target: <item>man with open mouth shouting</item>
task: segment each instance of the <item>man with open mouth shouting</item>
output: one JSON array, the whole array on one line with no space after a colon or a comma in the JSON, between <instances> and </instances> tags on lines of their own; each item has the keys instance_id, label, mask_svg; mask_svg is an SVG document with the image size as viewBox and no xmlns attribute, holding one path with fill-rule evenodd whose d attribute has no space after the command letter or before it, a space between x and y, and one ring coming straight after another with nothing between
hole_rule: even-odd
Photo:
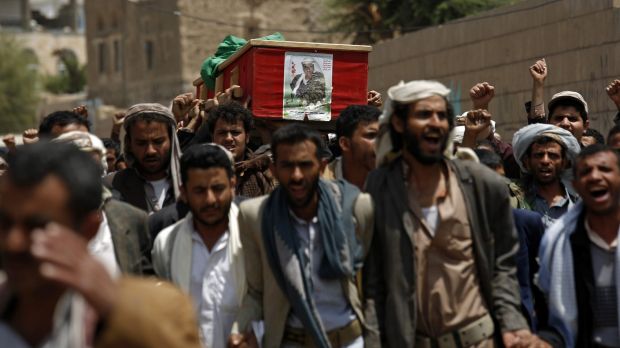
<instances>
[{"instance_id":1,"label":"man with open mouth shouting","mask_svg":"<svg viewBox=\"0 0 620 348\"><path fill-rule=\"evenodd\" d=\"M570 167L573 160L580 150L579 144L574 136L568 131L553 125L545 124L533 124L520 129L515 134L513 140L513 148L516 160L524 174L519 184L524 194L518 201L525 206L517 206L516 208L532 210L542 214L545 227L549 227L552 223L566 213L578 199L577 195L572 189L570 183Z\"/></svg>"},{"instance_id":2,"label":"man with open mouth shouting","mask_svg":"<svg viewBox=\"0 0 620 348\"><path fill-rule=\"evenodd\" d=\"M380 340L383 347L491 347L499 346L516 347L539 343L538 338L530 333L525 320L521 315L514 257L517 250L517 236L513 222L507 188L499 176L487 168L471 161L449 160L444 154L450 132L454 126L454 112L447 98L450 91L441 83L434 81L413 81L392 86L387 93L389 98L380 120L382 127L377 142L377 168L367 176L367 189L375 204L375 227L369 255L364 264L363 282L366 322L370 325L365 342L371 345Z\"/></svg>"},{"instance_id":3,"label":"man with open mouth shouting","mask_svg":"<svg viewBox=\"0 0 620 348\"><path fill-rule=\"evenodd\" d=\"M553 346L574 347L620 347L618 317L618 262L617 239L620 222L620 155L610 148L603 145L596 144L585 148L577 157L573 172L575 177L572 184L583 200L550 227L544 235L539 254L541 265L539 275L539 286L548 298L550 331L541 333L544 339L551 342Z\"/></svg>"}]
</instances>

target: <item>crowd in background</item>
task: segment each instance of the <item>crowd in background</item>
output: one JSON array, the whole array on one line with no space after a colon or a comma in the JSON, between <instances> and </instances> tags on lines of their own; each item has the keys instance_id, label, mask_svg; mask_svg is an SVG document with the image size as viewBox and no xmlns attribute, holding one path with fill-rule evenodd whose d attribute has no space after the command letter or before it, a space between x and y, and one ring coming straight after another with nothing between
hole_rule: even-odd
<instances>
[{"instance_id":1,"label":"crowd in background","mask_svg":"<svg viewBox=\"0 0 620 348\"><path fill-rule=\"evenodd\" d=\"M611 81L605 90L619 111L606 138L590 126L588 103L578 91L562 91L545 100L544 83L549 71L543 58L528 68L533 84L531 101L525 101L525 110L515 110L527 123L508 141L496 134L496 122L489 109L497 87L485 81L470 88L471 110L456 116L449 100L450 90L437 81L417 80L391 86L384 101L378 92L368 92L368 105L350 105L336 117L334 134L322 133L303 123L255 117L241 87L234 86L205 101L189 93L178 95L168 106L143 102L115 115L109 139L92 135L86 107L49 113L37 128L23 131L23 146L11 134L2 139L7 148L0 158L0 339L0 347L590 347L620 347L619 262L617 243L620 217L620 80Z\"/></svg>"}]
</instances>

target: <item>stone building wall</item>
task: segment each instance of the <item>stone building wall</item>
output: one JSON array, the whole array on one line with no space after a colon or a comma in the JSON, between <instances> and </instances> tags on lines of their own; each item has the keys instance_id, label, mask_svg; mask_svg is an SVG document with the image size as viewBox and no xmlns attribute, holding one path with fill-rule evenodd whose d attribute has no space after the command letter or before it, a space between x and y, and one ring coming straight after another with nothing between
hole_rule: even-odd
<instances>
[{"instance_id":1,"label":"stone building wall","mask_svg":"<svg viewBox=\"0 0 620 348\"><path fill-rule=\"evenodd\" d=\"M471 107L468 95L469 88L477 82L487 81L496 86L496 95L490 107L500 133L505 139L510 140L514 131L527 123L523 104L531 98L531 79L527 68L541 57L545 57L549 68L549 75L546 81L545 100L560 90L574 90L582 93L589 105L591 126L605 134L612 125L616 107L606 96L605 87L612 80L620 77L620 0L529 0L517 4L412 33L393 40L375 45L370 57L369 86L383 92L400 80L425 79L436 79L444 83L452 89L457 108L463 112Z\"/></svg>"},{"instance_id":2,"label":"stone building wall","mask_svg":"<svg viewBox=\"0 0 620 348\"><path fill-rule=\"evenodd\" d=\"M130 2L126 0L86 0L87 34L89 64L88 71L89 96L102 98L103 103L124 107L138 102L155 101L168 104L175 95L193 90L192 81L199 76L200 67L205 58L214 53L219 43L229 34L246 38L260 37L280 30L287 40L298 41L337 42L334 37L324 34L315 34L307 32L326 30L319 24L324 15L323 0L155 0ZM113 48L115 40L122 43L122 68L115 70ZM105 53L110 64L102 71L99 66L100 44L109 47ZM152 68L148 68L147 41L152 42Z\"/></svg>"}]
</instances>

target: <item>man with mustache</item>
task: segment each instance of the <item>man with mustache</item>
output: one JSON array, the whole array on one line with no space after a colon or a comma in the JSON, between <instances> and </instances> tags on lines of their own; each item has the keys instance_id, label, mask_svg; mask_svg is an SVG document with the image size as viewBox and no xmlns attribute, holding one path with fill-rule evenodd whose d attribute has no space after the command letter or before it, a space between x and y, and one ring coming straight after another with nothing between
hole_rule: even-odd
<instances>
[{"instance_id":1,"label":"man with mustache","mask_svg":"<svg viewBox=\"0 0 620 348\"><path fill-rule=\"evenodd\" d=\"M391 87L381 121L384 131L377 140L378 168L369 174L366 187L375 204L375 229L369 255L365 262L363 275L366 321L373 325L366 338L368 343L379 341L385 347L491 347L504 345L508 347L526 346L539 340L529 332L527 323L520 311L519 289L517 284L515 257L518 245L506 184L492 170L471 161L448 160L444 155L450 130L454 127L454 112L447 98L450 91L441 83L434 81L412 81Z\"/></svg>"},{"instance_id":2,"label":"man with mustache","mask_svg":"<svg viewBox=\"0 0 620 348\"><path fill-rule=\"evenodd\" d=\"M320 155L324 145L319 134L306 126L291 124L278 129L273 136L271 145L274 159L272 170L280 184L270 195L248 200L240 205L239 221L245 261L248 288L229 342L229 347L243 347L255 340L254 322L264 321L264 335L261 340L264 347L365 347L362 332L366 324L362 316L360 295L355 284L355 276L361 264L370 241L373 222L372 204L369 196L344 180L330 181L319 179L325 164Z\"/></svg>"},{"instance_id":3,"label":"man with mustache","mask_svg":"<svg viewBox=\"0 0 620 348\"><path fill-rule=\"evenodd\" d=\"M553 125L545 124L533 124L522 128L514 134L512 143L515 157L524 174L519 183L523 196L518 199L521 204L515 208L533 210L543 215L543 224L548 227L571 208L578 199L578 195L571 188L568 175L570 166L575 157L580 152L580 146L575 137L568 131Z\"/></svg>"},{"instance_id":4,"label":"man with mustache","mask_svg":"<svg viewBox=\"0 0 620 348\"><path fill-rule=\"evenodd\" d=\"M202 343L208 347L224 347L241 302L245 287L245 278L243 258L237 222L238 208L233 202L235 182L232 154L219 145L211 144L198 144L189 147L181 158L181 198L189 207L190 211L183 219L161 231L155 240L152 253L153 265L157 275L172 282L191 295L199 321Z\"/></svg>"},{"instance_id":5,"label":"man with mustache","mask_svg":"<svg viewBox=\"0 0 620 348\"><path fill-rule=\"evenodd\" d=\"M125 136L123 144L123 153L129 168L108 175L105 179L106 186L111 190L115 198L133 205L151 214L166 206L174 203L179 195L179 185L178 162L181 152L176 135L176 122L170 110L162 105L153 103L132 105L127 111L123 125L125 132Z\"/></svg>"},{"instance_id":6,"label":"man with mustache","mask_svg":"<svg viewBox=\"0 0 620 348\"><path fill-rule=\"evenodd\" d=\"M617 240L620 227L620 158L618 152L604 145L596 144L583 149L576 159L573 169L574 179L572 184L583 200L578 203L546 231L542 241L539 256L540 262L539 285L548 300L549 308L549 325L552 330L540 332L541 337L556 347L620 347L620 327L618 323L618 303L619 293L618 280L619 260L617 248Z\"/></svg>"},{"instance_id":7,"label":"man with mustache","mask_svg":"<svg viewBox=\"0 0 620 348\"><path fill-rule=\"evenodd\" d=\"M199 347L198 334L189 298L172 285L150 279L111 275L109 271L89 249L88 242L96 238L101 220L102 191L100 166L88 154L69 144L48 143L44 141L36 144L21 146L9 159L10 168L0 179L0 254L2 264L0 279L0 346L13 348L38 347Z\"/></svg>"},{"instance_id":8,"label":"man with mustache","mask_svg":"<svg viewBox=\"0 0 620 348\"><path fill-rule=\"evenodd\" d=\"M252 152L247 146L250 139L250 132L254 125L252 112L235 101L230 101L211 110L207 122L212 134L213 142L222 146L228 150L234 155L236 177L237 175L236 194L247 197L257 197L271 192L275 185L272 175L269 170L270 154L264 153L258 155Z\"/></svg>"}]
</instances>

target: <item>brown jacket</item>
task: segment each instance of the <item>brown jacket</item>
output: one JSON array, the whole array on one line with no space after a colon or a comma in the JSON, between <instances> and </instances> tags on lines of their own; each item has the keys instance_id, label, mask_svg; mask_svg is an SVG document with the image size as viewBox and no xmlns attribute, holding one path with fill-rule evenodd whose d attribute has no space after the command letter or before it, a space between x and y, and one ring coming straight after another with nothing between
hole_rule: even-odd
<instances>
[{"instance_id":1,"label":"brown jacket","mask_svg":"<svg viewBox=\"0 0 620 348\"><path fill-rule=\"evenodd\" d=\"M413 347L415 343L416 313L416 290L415 249L412 225L405 223L404 215L408 210L407 190L404 182L401 156L390 163L371 172L367 181L367 190L371 195L375 204L375 228L370 253L364 265L364 286L366 322L373 328L366 337L366 343L378 342L387 347ZM508 192L506 185L499 176L487 168L473 162L453 160L449 162L457 176L466 204L473 242L474 256L481 292L496 325L496 333L528 328L527 324L520 311L520 297L516 274L516 254L518 250L518 240L512 217Z\"/></svg>"},{"instance_id":2,"label":"brown jacket","mask_svg":"<svg viewBox=\"0 0 620 348\"><path fill-rule=\"evenodd\" d=\"M120 280L120 289L115 307L108 318L95 342L95 348L113 348L122 347L126 348L169 347L197 348L201 347L198 335L198 327L194 315L194 311L189 298L178 289L169 283L149 279L127 278Z\"/></svg>"},{"instance_id":3,"label":"brown jacket","mask_svg":"<svg viewBox=\"0 0 620 348\"><path fill-rule=\"evenodd\" d=\"M238 316L233 328L233 333L244 332L249 329L252 321L264 320L265 330L263 341L263 347L269 348L281 346L286 323L291 306L287 298L279 286L272 272L268 261L265 256L266 250L263 243L261 223L267 196L247 200L240 205L239 226L244 255L248 290L245 296ZM364 251L368 250L373 224L372 202L368 194L360 194L354 206L354 211L358 236L364 245ZM354 279L343 279L342 284L345 296L358 318L363 324L362 305Z\"/></svg>"}]
</instances>

